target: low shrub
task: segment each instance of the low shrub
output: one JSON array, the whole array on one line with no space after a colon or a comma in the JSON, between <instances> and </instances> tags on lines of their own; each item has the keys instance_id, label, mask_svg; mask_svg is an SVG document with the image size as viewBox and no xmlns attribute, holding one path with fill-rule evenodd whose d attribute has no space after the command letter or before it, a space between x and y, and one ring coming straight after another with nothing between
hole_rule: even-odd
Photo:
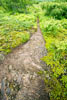
<instances>
[{"instance_id":1,"label":"low shrub","mask_svg":"<svg viewBox=\"0 0 67 100\"><path fill-rule=\"evenodd\" d=\"M58 10L59 9L60 9L61 13L62 13L61 9L59 7L55 8L54 9L55 4L52 8L52 5L50 8L51 8L48 12L47 10L47 14L48 16L42 15L40 15L40 27L43 34L43 36L46 42L46 45L45 43L47 50L47 56L43 57L42 60L46 63L47 67L46 66L44 71L39 73L41 76L42 74L42 78L44 78L46 90L47 91L49 92L50 100L66 100L67 98L67 66L66 68L67 64L67 19L63 18L63 20L61 15L61 17L59 17L60 13ZM48 6L46 4L42 11L44 12L44 9L46 9L46 5L49 9L49 4L50 5L49 3ZM54 18L50 17L51 15L50 15L52 13L53 14L57 13L58 14L56 15L52 15L53 16L53 17ZM59 12L54 11L56 12L52 12L54 13L51 12L55 10L56 10ZM62 19L62 20L56 20L58 19ZM43 5L42 3L41 6ZM62 7L64 8L63 5ZM59 5L61 5L60 3ZM50 12L50 14L48 13Z\"/></svg>"},{"instance_id":2,"label":"low shrub","mask_svg":"<svg viewBox=\"0 0 67 100\"><path fill-rule=\"evenodd\" d=\"M2 13L4 12L0 13L0 53L6 54L10 52L11 52L12 48L14 48L18 46L23 43L24 43L29 40L31 34L35 32L37 29L36 16L35 16L32 14L17 14L11 15L8 13Z\"/></svg>"},{"instance_id":3,"label":"low shrub","mask_svg":"<svg viewBox=\"0 0 67 100\"><path fill-rule=\"evenodd\" d=\"M51 17L58 19L67 18L67 12L66 14L67 10L67 3L55 3L57 2L54 3L50 2L52 3L47 4L49 3L45 3L41 5L43 10L46 9L46 11L45 15L49 16L53 16Z\"/></svg>"},{"instance_id":4,"label":"low shrub","mask_svg":"<svg viewBox=\"0 0 67 100\"><path fill-rule=\"evenodd\" d=\"M61 31L63 27L62 26L59 21L55 21L55 20L49 18L50 19L47 19L44 21L45 20L43 20L41 27L43 34L47 35L45 36L50 36L48 35L56 37L60 31L60 29ZM49 20L47 22L46 20Z\"/></svg>"},{"instance_id":5,"label":"low shrub","mask_svg":"<svg viewBox=\"0 0 67 100\"><path fill-rule=\"evenodd\" d=\"M46 62L47 66L49 67L49 71L45 71L47 72L44 74L46 76L44 80L45 80L45 82L50 94L50 100L66 100L67 91L66 93L67 87L67 78L66 74L67 68L66 69L67 63L66 58L67 60L66 49L67 51L66 47L67 49L67 43L65 43L66 41L65 42L63 41L60 42L59 40L58 44L54 43L55 44L51 44L51 48L50 51L47 56L42 59L42 60ZM47 76L48 74L48 78Z\"/></svg>"},{"instance_id":6,"label":"low shrub","mask_svg":"<svg viewBox=\"0 0 67 100\"><path fill-rule=\"evenodd\" d=\"M62 17L63 13L63 10L58 8L56 8L52 10L50 15L57 19L61 19L63 16Z\"/></svg>"}]
</instances>

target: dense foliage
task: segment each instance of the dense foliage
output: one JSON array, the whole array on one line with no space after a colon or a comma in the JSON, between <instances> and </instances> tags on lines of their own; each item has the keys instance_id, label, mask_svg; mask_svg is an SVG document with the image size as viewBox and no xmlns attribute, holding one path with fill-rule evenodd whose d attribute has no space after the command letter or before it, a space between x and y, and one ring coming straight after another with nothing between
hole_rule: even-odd
<instances>
[{"instance_id":1,"label":"dense foliage","mask_svg":"<svg viewBox=\"0 0 67 100\"><path fill-rule=\"evenodd\" d=\"M43 3L42 5L42 9L46 9L46 15L48 16L52 16L54 18L58 19L67 18L67 3L60 3L62 4L58 3L54 3L50 2L52 3L47 4L49 3Z\"/></svg>"},{"instance_id":2,"label":"dense foliage","mask_svg":"<svg viewBox=\"0 0 67 100\"><path fill-rule=\"evenodd\" d=\"M50 13L53 8L54 10L56 6L56 9L58 12L57 7L58 5L61 9L64 8L66 9L67 3L49 3L51 4L45 3L40 4L41 8L42 6L42 11L38 13L40 13L39 19L40 17L40 24L41 30L43 34L44 38L46 41L46 47L48 51L47 57L46 55L43 59L42 57L42 60L45 61L48 67L47 69L46 67L44 73L43 71L44 77L46 76L46 79L45 77L44 79L47 87L50 94L50 100L66 100L67 98L66 99L67 95L67 75L66 77L67 73L67 19L64 18L67 18L67 17L63 16L60 13L61 20L56 20L60 18L59 17L59 16L58 14L57 19L54 18L55 15L53 15L53 17L50 17L49 13L47 17L46 15L46 11L47 11L48 14L50 10ZM46 8L46 5L48 6L46 10ZM63 5L65 6L60 6Z\"/></svg>"},{"instance_id":3,"label":"dense foliage","mask_svg":"<svg viewBox=\"0 0 67 100\"><path fill-rule=\"evenodd\" d=\"M33 4L32 3L36 1L34 0L0 0L0 6L2 6L8 11L18 12L23 13L21 12L26 12L26 9L27 5Z\"/></svg>"},{"instance_id":4,"label":"dense foliage","mask_svg":"<svg viewBox=\"0 0 67 100\"><path fill-rule=\"evenodd\" d=\"M54 0L57 2L67 2L67 0Z\"/></svg>"},{"instance_id":5,"label":"dense foliage","mask_svg":"<svg viewBox=\"0 0 67 100\"><path fill-rule=\"evenodd\" d=\"M26 14L28 15L24 14L19 14L11 15L8 13L3 13L2 9L1 11L0 9L0 53L5 53L5 54L10 52L12 49L13 48L14 48L22 43L27 42L25 41L29 40L31 34L36 31L37 28L36 23L36 17L32 14Z\"/></svg>"}]
</instances>

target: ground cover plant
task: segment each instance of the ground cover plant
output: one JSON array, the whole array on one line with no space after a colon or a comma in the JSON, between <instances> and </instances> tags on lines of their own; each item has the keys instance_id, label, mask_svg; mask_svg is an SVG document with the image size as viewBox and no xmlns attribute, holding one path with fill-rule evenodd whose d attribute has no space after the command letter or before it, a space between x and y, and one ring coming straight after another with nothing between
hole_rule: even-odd
<instances>
[{"instance_id":1,"label":"ground cover plant","mask_svg":"<svg viewBox=\"0 0 67 100\"><path fill-rule=\"evenodd\" d=\"M26 14L28 15L24 14L18 14L10 15L9 13L5 13L1 10L0 9L1 14L0 12L0 52L3 53L7 54L8 53L12 50L11 49L16 47L22 43L23 43L29 40L31 34L37 30L36 21L36 17L32 14Z\"/></svg>"},{"instance_id":2,"label":"ground cover plant","mask_svg":"<svg viewBox=\"0 0 67 100\"><path fill-rule=\"evenodd\" d=\"M66 100L67 98L67 75L66 77L67 73L67 21L66 17L67 19L66 15L63 15L63 17L60 13L58 16L58 11L57 13L54 11L53 14L53 16L52 13L52 12L54 9L55 11L55 6L57 11L57 8L56 5L58 5L61 9L64 8L66 9L67 3L49 3L48 5L48 3L44 3L40 4L43 10L40 15L39 17L40 19L40 24L41 30L43 34L44 38L46 42L46 47L48 52L47 56L46 56L40 60L42 60L45 61L49 69L50 70L45 69L45 71L41 73L44 74L44 78L45 76L47 77L45 78L44 79L49 92L50 98L50 100ZM47 4L47 9L46 9L45 5L46 7L46 4ZM55 12L57 14L55 16L54 14ZM60 16L61 20L58 20ZM60 12L58 8L58 10L61 14L61 10ZM60 5L65 5L65 7L63 6ZM49 15L51 14L52 16L52 17ZM49 13L50 12L51 10L51 13ZM47 17L46 15L47 13Z\"/></svg>"}]
</instances>

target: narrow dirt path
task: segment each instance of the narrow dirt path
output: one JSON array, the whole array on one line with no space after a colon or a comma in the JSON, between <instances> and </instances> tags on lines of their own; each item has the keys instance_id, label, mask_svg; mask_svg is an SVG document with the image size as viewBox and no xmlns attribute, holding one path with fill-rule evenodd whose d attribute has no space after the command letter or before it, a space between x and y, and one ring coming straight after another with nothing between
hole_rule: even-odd
<instances>
[{"instance_id":1,"label":"narrow dirt path","mask_svg":"<svg viewBox=\"0 0 67 100\"><path fill-rule=\"evenodd\" d=\"M45 43L42 36L39 25L39 22L36 23L38 23L38 27L37 31L25 45L23 45L20 47L16 49L10 54L6 57L3 63L3 64L0 65L0 83L3 77L8 80L10 81L13 80L17 82L17 83L21 85L21 86L20 90L17 91L16 96L14 100L48 100L48 96L46 92L45 90L44 92L45 88L44 83L40 76L38 76L37 72L41 70L43 70L42 63L40 59L41 57L45 56L47 52L46 51L45 47ZM46 67L45 65L44 67Z\"/></svg>"}]
</instances>

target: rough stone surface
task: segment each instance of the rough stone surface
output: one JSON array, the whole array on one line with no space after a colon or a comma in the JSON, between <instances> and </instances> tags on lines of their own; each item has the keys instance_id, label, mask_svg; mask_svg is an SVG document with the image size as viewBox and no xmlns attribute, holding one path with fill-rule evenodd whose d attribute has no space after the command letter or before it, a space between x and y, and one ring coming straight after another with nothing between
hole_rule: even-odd
<instances>
[{"instance_id":1,"label":"rough stone surface","mask_svg":"<svg viewBox=\"0 0 67 100\"><path fill-rule=\"evenodd\" d=\"M16 96L14 100L48 100L48 95L45 90L45 86L43 81L39 75L37 73L38 71L43 70L45 69L43 68L47 66L44 65L44 67L42 67L43 65L40 59L41 58L46 55L45 42L43 39L39 26L39 23L38 25L38 29L37 31L30 39L26 44L22 45L17 48L11 53L7 56L3 62L4 63L0 65L0 83L3 77L6 77L9 81L12 80L19 82L17 83L21 85L21 89L18 91Z\"/></svg>"},{"instance_id":2,"label":"rough stone surface","mask_svg":"<svg viewBox=\"0 0 67 100\"><path fill-rule=\"evenodd\" d=\"M0 54L0 65L2 63L5 58L3 54Z\"/></svg>"}]
</instances>

